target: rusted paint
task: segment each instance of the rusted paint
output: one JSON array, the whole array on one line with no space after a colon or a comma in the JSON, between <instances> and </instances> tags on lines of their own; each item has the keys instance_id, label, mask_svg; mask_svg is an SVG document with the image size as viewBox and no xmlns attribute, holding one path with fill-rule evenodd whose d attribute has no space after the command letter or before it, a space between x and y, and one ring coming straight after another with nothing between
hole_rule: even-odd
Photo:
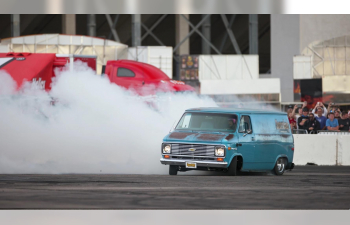
<instances>
[{"instance_id":1,"label":"rusted paint","mask_svg":"<svg viewBox=\"0 0 350 225\"><path fill-rule=\"evenodd\" d=\"M196 138L199 140L209 140L213 141L220 140L226 135L220 134L201 134Z\"/></svg>"},{"instance_id":2,"label":"rusted paint","mask_svg":"<svg viewBox=\"0 0 350 225\"><path fill-rule=\"evenodd\" d=\"M282 134L280 135L284 138L289 138L291 136L286 134Z\"/></svg>"},{"instance_id":3,"label":"rusted paint","mask_svg":"<svg viewBox=\"0 0 350 225\"><path fill-rule=\"evenodd\" d=\"M275 136L280 136L284 138L288 138L291 136L287 134L257 134L256 136L270 137Z\"/></svg>"},{"instance_id":4,"label":"rusted paint","mask_svg":"<svg viewBox=\"0 0 350 225\"><path fill-rule=\"evenodd\" d=\"M178 132L174 132L170 134L169 137L169 138L178 139L184 139L189 136L191 135L195 135L192 133Z\"/></svg>"},{"instance_id":5,"label":"rusted paint","mask_svg":"<svg viewBox=\"0 0 350 225\"><path fill-rule=\"evenodd\" d=\"M234 136L233 134L229 134L228 137L227 135L225 139L228 140L232 139Z\"/></svg>"},{"instance_id":6,"label":"rusted paint","mask_svg":"<svg viewBox=\"0 0 350 225\"><path fill-rule=\"evenodd\" d=\"M184 132L174 132L169 135L170 140L171 139L187 139L190 135L192 140L193 139L204 141L219 141L223 139L226 135L226 139L229 140L233 138L233 134L228 135L224 134L213 134L207 133L203 134Z\"/></svg>"}]
</instances>

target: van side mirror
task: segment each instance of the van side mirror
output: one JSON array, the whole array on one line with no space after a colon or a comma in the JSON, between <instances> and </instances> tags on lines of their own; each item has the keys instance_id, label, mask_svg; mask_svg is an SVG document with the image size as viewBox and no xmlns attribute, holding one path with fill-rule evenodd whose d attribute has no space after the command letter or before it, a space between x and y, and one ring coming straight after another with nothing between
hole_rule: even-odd
<instances>
[{"instance_id":1,"label":"van side mirror","mask_svg":"<svg viewBox=\"0 0 350 225\"><path fill-rule=\"evenodd\" d=\"M252 134L252 130L248 129L246 134L245 132L243 135L243 137L244 137L249 134Z\"/></svg>"}]
</instances>

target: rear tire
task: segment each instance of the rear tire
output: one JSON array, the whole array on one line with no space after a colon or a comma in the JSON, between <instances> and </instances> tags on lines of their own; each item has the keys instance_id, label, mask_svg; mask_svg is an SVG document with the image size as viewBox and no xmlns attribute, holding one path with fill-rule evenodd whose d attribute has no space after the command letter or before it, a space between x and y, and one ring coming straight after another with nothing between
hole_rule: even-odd
<instances>
[{"instance_id":1,"label":"rear tire","mask_svg":"<svg viewBox=\"0 0 350 225\"><path fill-rule=\"evenodd\" d=\"M232 160L229 166L228 171L228 175L231 176L236 176L237 174L237 157L235 156Z\"/></svg>"},{"instance_id":2,"label":"rear tire","mask_svg":"<svg viewBox=\"0 0 350 225\"><path fill-rule=\"evenodd\" d=\"M169 175L177 175L178 169L178 167L173 165L169 165Z\"/></svg>"},{"instance_id":3,"label":"rear tire","mask_svg":"<svg viewBox=\"0 0 350 225\"><path fill-rule=\"evenodd\" d=\"M283 175L283 174L285 171L287 166L287 162L285 158L281 158L277 159L275 166L273 170L276 176L277 175Z\"/></svg>"}]
</instances>

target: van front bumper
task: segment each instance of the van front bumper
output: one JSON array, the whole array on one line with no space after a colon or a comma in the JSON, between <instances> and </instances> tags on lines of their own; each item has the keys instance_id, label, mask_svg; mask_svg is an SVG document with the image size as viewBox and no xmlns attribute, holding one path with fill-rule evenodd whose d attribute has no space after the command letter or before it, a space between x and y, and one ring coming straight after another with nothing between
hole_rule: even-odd
<instances>
[{"instance_id":1,"label":"van front bumper","mask_svg":"<svg viewBox=\"0 0 350 225\"><path fill-rule=\"evenodd\" d=\"M227 168L227 162L221 162L203 161L190 160L176 159L167 159L161 158L160 160L161 164L168 165L186 166L186 162L196 163L197 165L197 167L203 167L220 168Z\"/></svg>"}]
</instances>

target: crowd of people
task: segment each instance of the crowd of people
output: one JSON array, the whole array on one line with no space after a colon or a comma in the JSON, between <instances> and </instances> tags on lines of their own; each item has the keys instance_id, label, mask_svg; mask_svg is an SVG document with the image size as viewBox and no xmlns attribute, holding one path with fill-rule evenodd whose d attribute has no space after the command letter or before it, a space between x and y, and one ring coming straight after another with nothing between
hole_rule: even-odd
<instances>
[{"instance_id":1,"label":"crowd of people","mask_svg":"<svg viewBox=\"0 0 350 225\"><path fill-rule=\"evenodd\" d=\"M350 115L350 111L340 111L339 107L334 105L334 103L330 103L326 109L325 105L319 101L313 109L308 109L306 106L306 102L301 106L296 105L294 106L289 106L287 111L290 124L292 130L305 130L311 134L317 134L321 130L349 132L350 130L350 121L349 117Z\"/></svg>"}]
</instances>

